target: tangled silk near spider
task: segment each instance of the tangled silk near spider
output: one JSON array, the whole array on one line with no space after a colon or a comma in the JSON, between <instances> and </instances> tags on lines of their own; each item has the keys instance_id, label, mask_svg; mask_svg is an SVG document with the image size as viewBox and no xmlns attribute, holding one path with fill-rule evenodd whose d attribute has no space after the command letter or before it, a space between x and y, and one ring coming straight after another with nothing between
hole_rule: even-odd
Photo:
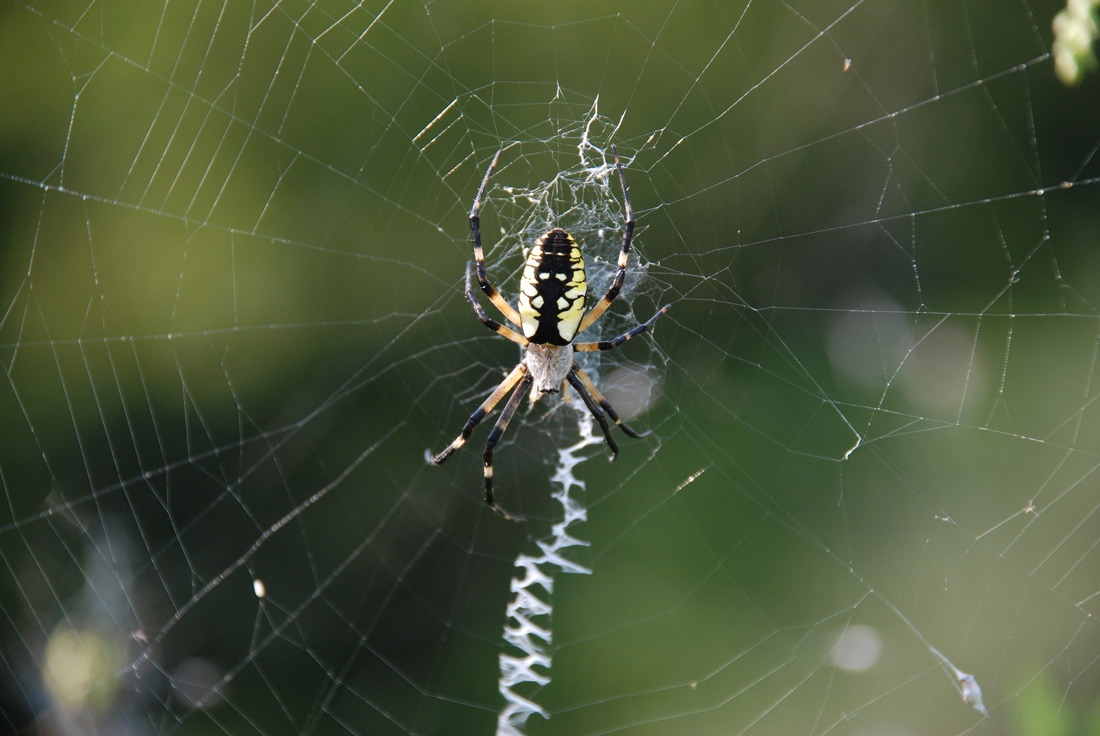
<instances>
[{"instance_id":1,"label":"tangled silk near spider","mask_svg":"<svg viewBox=\"0 0 1100 736\"><path fill-rule=\"evenodd\" d=\"M481 290L512 326L490 319L474 295L472 280L474 264L467 262L465 294L479 320L495 333L526 348L523 358L468 419L458 437L437 456L425 451L426 460L438 466L465 443L472 431L505 396L511 395L489 434L484 453L485 503L504 518L516 520L496 503L493 491L492 452L528 390L533 403L546 394L574 389L601 428L613 460L619 450L610 433L607 416L629 437L644 437L625 424L574 358L575 352L611 350L652 327L657 318L670 308L667 304L646 322L608 341L575 343L575 337L596 322L616 299L624 281L635 223L621 163L613 145L612 149L624 199L623 239L614 278L604 296L585 314L587 283L582 250L571 235L558 227L549 230L534 243L526 259L519 286L518 309L513 308L493 286L487 276L480 234L480 206L487 184L501 152L495 155L477 193L469 217L477 276Z\"/></svg>"}]
</instances>

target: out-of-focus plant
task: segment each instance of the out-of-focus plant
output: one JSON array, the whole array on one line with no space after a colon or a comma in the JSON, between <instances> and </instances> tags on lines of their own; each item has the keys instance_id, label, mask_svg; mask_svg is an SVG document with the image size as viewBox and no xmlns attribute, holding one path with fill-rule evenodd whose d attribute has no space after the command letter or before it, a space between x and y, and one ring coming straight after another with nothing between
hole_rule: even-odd
<instances>
[{"instance_id":1,"label":"out-of-focus plant","mask_svg":"<svg viewBox=\"0 0 1100 736\"><path fill-rule=\"evenodd\" d=\"M1097 69L1097 58L1093 48L1093 42L1098 38L1098 15L1097 10L1100 6L1100 0L1068 0L1067 7L1056 15L1053 21L1054 40L1052 50L1057 77L1066 85L1075 85L1081 82L1088 73Z\"/></svg>"}]
</instances>

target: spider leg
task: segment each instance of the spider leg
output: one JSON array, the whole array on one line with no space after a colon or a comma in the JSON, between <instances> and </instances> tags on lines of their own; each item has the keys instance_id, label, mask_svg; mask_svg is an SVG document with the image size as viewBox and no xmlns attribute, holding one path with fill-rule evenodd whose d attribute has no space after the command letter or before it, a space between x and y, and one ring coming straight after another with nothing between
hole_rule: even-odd
<instances>
[{"instance_id":1,"label":"spider leg","mask_svg":"<svg viewBox=\"0 0 1100 736\"><path fill-rule=\"evenodd\" d=\"M600 408L595 402L582 381L578 378L577 373L578 367L574 365L567 379L577 392L593 417L597 419L603 432L606 441L612 453L608 460L614 460L618 453L618 448L611 436L608 423Z\"/></svg>"},{"instance_id":2,"label":"spider leg","mask_svg":"<svg viewBox=\"0 0 1100 736\"><path fill-rule=\"evenodd\" d=\"M522 346L526 346L530 343L527 338L506 326L501 324L490 318L488 316L474 295L472 281L472 262L467 261L465 295L472 305L476 315L488 328L500 335Z\"/></svg>"},{"instance_id":3,"label":"spider leg","mask_svg":"<svg viewBox=\"0 0 1100 736\"><path fill-rule=\"evenodd\" d=\"M577 351L602 351L616 348L624 342L650 329L657 319L669 310L671 305L667 305L663 307L652 317L648 321L637 326L625 334L618 336L610 340L605 341L582 343L575 343L573 347Z\"/></svg>"},{"instance_id":4,"label":"spider leg","mask_svg":"<svg viewBox=\"0 0 1100 736\"><path fill-rule=\"evenodd\" d=\"M521 324L518 312L510 306L507 302L489 281L486 272L480 233L480 210L481 202L491 174L497 163L502 151L498 150L486 172L476 196L469 215L469 222L477 269L478 279L482 290L490 300L508 321L518 326Z\"/></svg>"},{"instance_id":5,"label":"spider leg","mask_svg":"<svg viewBox=\"0 0 1100 736\"><path fill-rule=\"evenodd\" d=\"M600 317L617 297L624 281L631 245L632 234L635 227L635 221L621 164L615 146L611 146L623 193L625 216L623 241L618 261L616 274L606 293L590 312L583 317L577 329L577 334L583 331Z\"/></svg>"},{"instance_id":6,"label":"spider leg","mask_svg":"<svg viewBox=\"0 0 1100 736\"><path fill-rule=\"evenodd\" d=\"M490 508L503 517L512 521L519 520L505 512L496 502L493 493L493 477L492 458L494 447L506 429L508 424L520 403L521 403L533 379L526 374L522 379L503 410L488 437L484 453L485 501Z\"/></svg>"},{"instance_id":7,"label":"spider leg","mask_svg":"<svg viewBox=\"0 0 1100 736\"><path fill-rule=\"evenodd\" d=\"M633 438L640 439L648 436L650 432L637 433L622 421L612 406L601 393L594 384L591 379L578 365L574 364L572 370L584 385L587 390L603 410L616 424L624 433Z\"/></svg>"},{"instance_id":8,"label":"spider leg","mask_svg":"<svg viewBox=\"0 0 1100 736\"><path fill-rule=\"evenodd\" d=\"M436 465L443 463L450 455L464 445L472 431L499 402L526 375L527 369L525 363L519 363L483 403L470 416L458 437L446 448L438 454L433 456L429 451L425 451L425 459Z\"/></svg>"}]
</instances>

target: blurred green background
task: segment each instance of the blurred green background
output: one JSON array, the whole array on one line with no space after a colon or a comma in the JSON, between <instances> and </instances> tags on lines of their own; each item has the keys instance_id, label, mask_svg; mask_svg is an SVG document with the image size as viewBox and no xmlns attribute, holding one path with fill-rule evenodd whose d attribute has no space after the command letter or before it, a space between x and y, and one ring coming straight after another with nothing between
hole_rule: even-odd
<instances>
[{"instance_id":1,"label":"blurred green background","mask_svg":"<svg viewBox=\"0 0 1100 736\"><path fill-rule=\"evenodd\" d=\"M494 152L504 148L482 218L491 276L513 295L525 242L553 219L584 237L597 285L616 255L621 211L616 183L584 176L611 142L624 157L639 228L627 291L600 326L608 337L673 304L654 331L593 364L614 404L649 408L630 421L654 436L624 441L617 463L583 462L588 521L575 532L591 546L572 555L594 573L555 580L551 684L528 692L552 717L531 719L528 733L1084 734L1097 732L1100 532L1096 398L1100 291L1100 82L1061 85L1049 53L1058 2L984 3L876 1L635 4L54 2L45 6L0 0L0 489L1 712L7 730L29 733L489 733L500 709L498 661L514 557L548 534L561 509L548 499L557 450L576 441L576 419L553 401L518 416L496 455L500 502L529 520L507 525L481 505L481 430L445 467L427 467L422 452L442 449L518 354L475 322L462 295L471 200ZM988 715L962 702L952 665L978 678ZM535 203L528 192L567 173ZM642 376L633 394L614 381Z\"/></svg>"}]
</instances>

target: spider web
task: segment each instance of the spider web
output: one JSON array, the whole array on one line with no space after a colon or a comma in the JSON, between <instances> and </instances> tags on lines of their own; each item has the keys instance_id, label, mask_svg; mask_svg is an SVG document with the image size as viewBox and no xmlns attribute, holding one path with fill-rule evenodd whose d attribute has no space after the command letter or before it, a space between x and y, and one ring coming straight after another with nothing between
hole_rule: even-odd
<instances>
[{"instance_id":1,"label":"spider web","mask_svg":"<svg viewBox=\"0 0 1100 736\"><path fill-rule=\"evenodd\" d=\"M1095 74L1070 89L1056 79L1051 2L786 2L514 5L413 3L24 3L0 4L0 366L0 717L12 733L170 733L1077 734L1100 730L1100 512L1097 398L1100 90ZM609 283L621 239L623 208L608 152L614 143L622 157L639 227L623 293L586 340L616 336L672 303L653 331L609 352L584 356L584 367L643 440L621 436L615 464L577 401L546 399L518 413L495 453L498 498L526 521L508 524L481 500L481 428L444 467L425 465L521 356L476 321L462 295L471 200L492 156L503 148L481 215L490 278L512 299L527 245L550 225L566 228L583 244L594 295Z\"/></svg>"}]
</instances>

